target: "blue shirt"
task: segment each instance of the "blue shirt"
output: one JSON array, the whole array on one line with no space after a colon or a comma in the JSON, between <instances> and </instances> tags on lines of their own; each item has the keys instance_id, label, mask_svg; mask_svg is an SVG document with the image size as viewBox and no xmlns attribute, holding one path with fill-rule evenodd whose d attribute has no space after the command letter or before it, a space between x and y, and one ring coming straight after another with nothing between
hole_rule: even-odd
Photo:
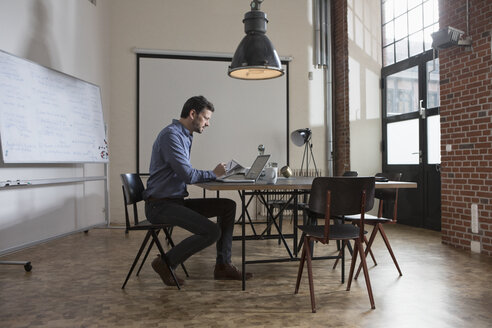
<instances>
[{"instance_id":1,"label":"blue shirt","mask_svg":"<svg viewBox=\"0 0 492 328\"><path fill-rule=\"evenodd\" d=\"M150 197L157 198L182 198L188 196L187 185L216 179L216 175L212 171L198 170L192 167L190 161L190 155L193 137L187 128L181 124L178 120L174 119L171 124L164 128L157 137L153 145L150 166L149 170L150 176L147 182L147 188L143 193L144 200Z\"/></svg>"}]
</instances>

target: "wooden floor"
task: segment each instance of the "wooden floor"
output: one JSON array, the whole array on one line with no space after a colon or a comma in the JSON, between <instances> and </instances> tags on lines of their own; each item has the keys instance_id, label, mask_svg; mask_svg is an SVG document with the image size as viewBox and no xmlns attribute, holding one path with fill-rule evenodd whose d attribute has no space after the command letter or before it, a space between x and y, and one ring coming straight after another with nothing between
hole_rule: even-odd
<instances>
[{"instance_id":1,"label":"wooden floor","mask_svg":"<svg viewBox=\"0 0 492 328\"><path fill-rule=\"evenodd\" d=\"M143 235L136 231L126 235L122 229L96 229L62 238L3 257L2 260L32 260L33 270L27 274L21 266L0 265L0 327L492 327L492 258L455 249L440 243L440 233L399 225L386 228L404 275L399 276L379 237L374 249L378 262L377 267L370 262L370 275L377 309L371 311L363 277L354 282L349 293L340 282L340 268L332 270L332 261L316 261L314 267L317 313L311 313L307 280L303 278L299 295L293 295L298 262L258 264L248 266L248 270L254 274L253 280L248 281L246 291L242 291L239 281L213 281L214 246L188 259L186 265L191 276L182 290L165 286L147 262L139 277L131 278L125 290L120 289ZM250 259L284 255L286 251L274 241L248 241ZM240 265L240 242L235 241L233 247L235 264ZM316 247L316 255L334 252L335 245ZM185 236L184 231L174 230L175 242Z\"/></svg>"}]
</instances>

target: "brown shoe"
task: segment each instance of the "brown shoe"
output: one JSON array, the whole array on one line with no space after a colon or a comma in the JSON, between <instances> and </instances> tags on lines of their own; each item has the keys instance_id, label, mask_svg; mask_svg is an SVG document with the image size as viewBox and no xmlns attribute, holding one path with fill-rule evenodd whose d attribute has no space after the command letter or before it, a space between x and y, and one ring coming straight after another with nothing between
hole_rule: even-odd
<instances>
[{"instance_id":1,"label":"brown shoe","mask_svg":"<svg viewBox=\"0 0 492 328\"><path fill-rule=\"evenodd\" d=\"M161 258L160 255L156 255L158 256L153 260L151 265L155 272L157 272L166 286L176 286L175 282L172 276L172 274L169 268L166 264ZM179 284L180 285L184 285L185 281L184 280L180 278L175 274L177 280Z\"/></svg>"},{"instance_id":2,"label":"brown shoe","mask_svg":"<svg viewBox=\"0 0 492 328\"><path fill-rule=\"evenodd\" d=\"M234 265L230 264L216 264L214 272L214 279L217 280L242 280L242 274ZM252 273L246 273L245 276L246 280L247 280L253 277Z\"/></svg>"}]
</instances>

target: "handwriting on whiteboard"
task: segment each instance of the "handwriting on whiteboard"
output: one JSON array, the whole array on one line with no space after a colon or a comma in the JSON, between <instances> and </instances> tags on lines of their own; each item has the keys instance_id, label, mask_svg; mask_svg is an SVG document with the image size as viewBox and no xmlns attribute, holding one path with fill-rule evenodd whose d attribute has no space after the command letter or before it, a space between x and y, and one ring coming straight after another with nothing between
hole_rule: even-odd
<instances>
[{"instance_id":1,"label":"handwriting on whiteboard","mask_svg":"<svg viewBox=\"0 0 492 328\"><path fill-rule=\"evenodd\" d=\"M0 51L0 133L3 159L5 163L39 163L108 162L108 146L105 135L100 88L90 83Z\"/></svg>"}]
</instances>

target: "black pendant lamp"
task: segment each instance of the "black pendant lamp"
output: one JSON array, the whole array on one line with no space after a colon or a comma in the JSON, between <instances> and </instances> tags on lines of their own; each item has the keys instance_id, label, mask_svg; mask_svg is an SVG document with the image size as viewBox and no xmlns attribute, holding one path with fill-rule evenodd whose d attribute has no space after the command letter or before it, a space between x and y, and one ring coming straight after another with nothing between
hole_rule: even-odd
<instances>
[{"instance_id":1,"label":"black pendant lamp","mask_svg":"<svg viewBox=\"0 0 492 328\"><path fill-rule=\"evenodd\" d=\"M246 13L243 21L246 35L240 43L232 59L232 62L228 70L228 75L234 78L250 80L258 80L269 79L279 77L284 74L279 57L272 43L265 34L268 21L264 12L260 11L260 6L263 0L253 0L251 3L251 11Z\"/></svg>"}]
</instances>

